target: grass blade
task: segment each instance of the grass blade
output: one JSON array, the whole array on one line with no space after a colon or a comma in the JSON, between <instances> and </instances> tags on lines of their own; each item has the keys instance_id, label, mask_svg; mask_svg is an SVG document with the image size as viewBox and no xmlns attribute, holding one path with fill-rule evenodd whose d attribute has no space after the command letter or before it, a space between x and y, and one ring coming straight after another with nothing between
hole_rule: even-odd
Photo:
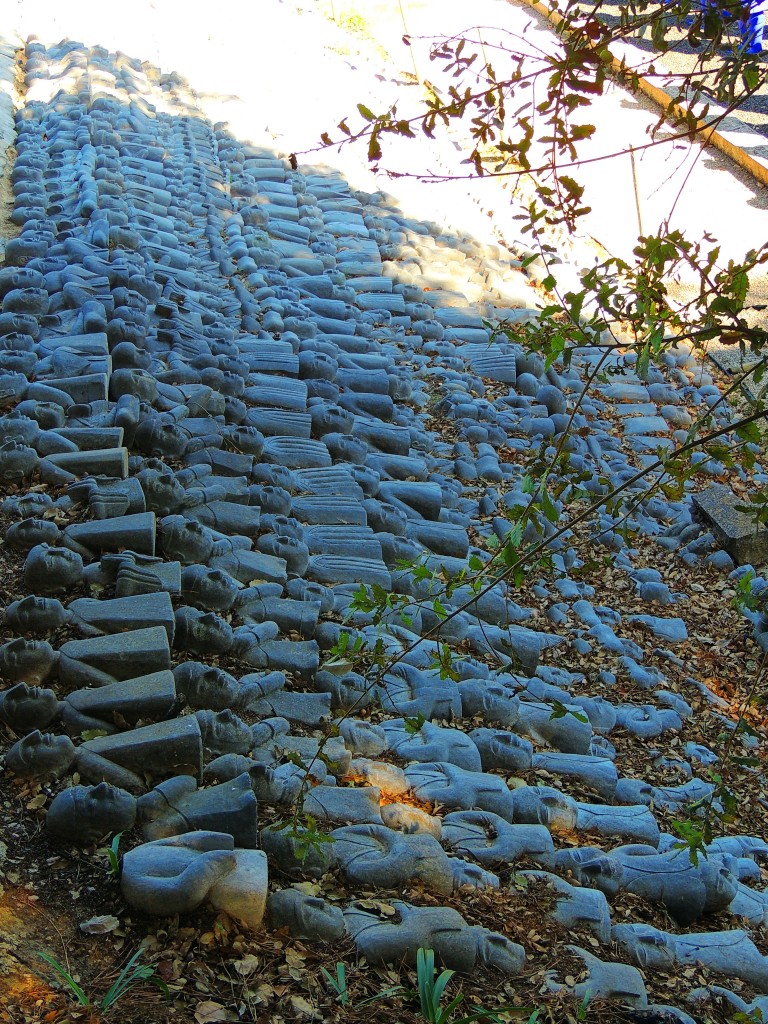
<instances>
[{"instance_id":1,"label":"grass blade","mask_svg":"<svg viewBox=\"0 0 768 1024\"><path fill-rule=\"evenodd\" d=\"M395 994L404 993L406 990L401 986L393 986L360 1001L355 1004L355 1008L361 1008L366 1005L374 1002L378 1000L387 998Z\"/></svg>"},{"instance_id":2,"label":"grass blade","mask_svg":"<svg viewBox=\"0 0 768 1024\"><path fill-rule=\"evenodd\" d=\"M439 1002L437 1004L438 1013L436 1017L436 1024L448 1024L453 1013L457 1006L463 1001L464 996L461 992L441 1011L439 1011Z\"/></svg>"},{"instance_id":3,"label":"grass blade","mask_svg":"<svg viewBox=\"0 0 768 1024\"><path fill-rule=\"evenodd\" d=\"M129 990L143 981L150 981L158 986L168 995L167 986L159 978L155 978L153 969L148 965L134 966L143 951L140 946L126 964L118 977L99 1002L99 1009L106 1010L112 1006Z\"/></svg>"},{"instance_id":4,"label":"grass blade","mask_svg":"<svg viewBox=\"0 0 768 1024\"><path fill-rule=\"evenodd\" d=\"M435 983L433 990L433 997L435 1005L439 1006L445 988L455 972L452 970L444 970L440 975Z\"/></svg>"},{"instance_id":5,"label":"grass blade","mask_svg":"<svg viewBox=\"0 0 768 1024\"><path fill-rule=\"evenodd\" d=\"M47 963L64 982L76 998L79 1004L86 1007L90 1005L90 1001L81 987L65 969L50 955L41 951L37 951L37 955Z\"/></svg>"}]
</instances>

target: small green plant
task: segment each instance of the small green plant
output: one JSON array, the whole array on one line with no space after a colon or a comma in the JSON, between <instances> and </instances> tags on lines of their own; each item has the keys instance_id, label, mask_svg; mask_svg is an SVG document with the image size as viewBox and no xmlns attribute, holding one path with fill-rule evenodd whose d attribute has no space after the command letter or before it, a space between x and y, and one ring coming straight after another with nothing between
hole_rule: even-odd
<instances>
[{"instance_id":1,"label":"small green plant","mask_svg":"<svg viewBox=\"0 0 768 1024\"><path fill-rule=\"evenodd\" d=\"M122 836L122 832L115 835L109 845L98 851L106 856L108 863L108 871L111 876L118 879L120 875L120 865L119 848Z\"/></svg>"},{"instance_id":2,"label":"small green plant","mask_svg":"<svg viewBox=\"0 0 768 1024\"><path fill-rule=\"evenodd\" d=\"M338 1000L342 1006L346 1007L349 1002L349 995L346 977L346 968L344 962L337 962L336 967L336 978L325 967L321 967L321 972L330 986L336 994Z\"/></svg>"},{"instance_id":3,"label":"small green plant","mask_svg":"<svg viewBox=\"0 0 768 1024\"><path fill-rule=\"evenodd\" d=\"M577 1022L586 1021L588 1012L588 1008L591 997L591 992L587 991L577 1008Z\"/></svg>"},{"instance_id":4,"label":"small green plant","mask_svg":"<svg viewBox=\"0 0 768 1024\"><path fill-rule=\"evenodd\" d=\"M104 1012L109 1010L131 989L144 982L152 984L159 988L165 997L169 996L168 987L155 973L151 966L137 964L142 951L140 947L130 958L123 968L118 977L99 1001L94 1003L68 971L52 956L40 950L36 954L49 965L69 989L79 1004L85 1007L91 1007Z\"/></svg>"},{"instance_id":5,"label":"small green plant","mask_svg":"<svg viewBox=\"0 0 768 1024\"><path fill-rule=\"evenodd\" d=\"M335 842L333 837L317 828L316 819L311 815L305 813L303 826L293 833L293 837L296 843L298 857L303 864L311 851L320 851L324 845Z\"/></svg>"},{"instance_id":6,"label":"small green plant","mask_svg":"<svg viewBox=\"0 0 768 1024\"><path fill-rule=\"evenodd\" d=\"M426 717L420 712L415 716L406 716L404 719L404 729L409 736L416 736L426 723Z\"/></svg>"},{"instance_id":7,"label":"small green plant","mask_svg":"<svg viewBox=\"0 0 768 1024\"><path fill-rule=\"evenodd\" d=\"M339 1003L344 1007L349 1006L350 998L346 975L346 965L342 962L336 962L336 976L334 977L325 967L321 967L321 972L334 992ZM355 1007L359 1008L376 1001L404 991L402 986L394 986L381 991L356 1003Z\"/></svg>"},{"instance_id":8,"label":"small green plant","mask_svg":"<svg viewBox=\"0 0 768 1024\"><path fill-rule=\"evenodd\" d=\"M752 583L755 578L755 574L752 569L748 569L735 583L735 592L731 602L731 606L741 613L757 611L760 607L761 601L752 593Z\"/></svg>"},{"instance_id":9,"label":"small green plant","mask_svg":"<svg viewBox=\"0 0 768 1024\"><path fill-rule=\"evenodd\" d=\"M455 972L446 968L436 978L434 950L421 948L417 952L417 989L422 1017L427 1024L468 1024L475 1021L484 1021L493 1024L502 1024L501 1019L495 1014L510 1011L519 1011L523 1008L509 1005L497 1007L495 1012L482 1008L470 1008L471 1012L459 1017L453 1017L453 1013L464 1000L464 993L459 993L446 1006L441 1006L446 988ZM529 1017L527 1024L534 1024L538 1020L539 1010L534 1010Z\"/></svg>"},{"instance_id":10,"label":"small green plant","mask_svg":"<svg viewBox=\"0 0 768 1024\"><path fill-rule=\"evenodd\" d=\"M729 1024L763 1024L764 1020L764 1016L758 1008L748 1012L737 1011L733 1016L729 1018Z\"/></svg>"},{"instance_id":11,"label":"small green plant","mask_svg":"<svg viewBox=\"0 0 768 1024\"><path fill-rule=\"evenodd\" d=\"M155 975L153 968L148 965L141 965L137 963L142 951L139 947L128 961L118 977L107 991L98 1004L98 1008L104 1011L109 1009L128 991L142 982L147 982L156 986L167 999L170 995L167 985L160 978Z\"/></svg>"}]
</instances>

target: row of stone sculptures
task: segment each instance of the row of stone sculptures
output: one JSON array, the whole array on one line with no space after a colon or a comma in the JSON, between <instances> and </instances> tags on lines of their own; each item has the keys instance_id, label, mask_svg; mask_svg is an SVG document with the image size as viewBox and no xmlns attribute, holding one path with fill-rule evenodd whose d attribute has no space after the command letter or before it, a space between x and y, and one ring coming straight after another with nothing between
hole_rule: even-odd
<instances>
[{"instance_id":1,"label":"row of stone sculptures","mask_svg":"<svg viewBox=\"0 0 768 1024\"><path fill-rule=\"evenodd\" d=\"M552 920L618 946L630 967L579 950L589 977L574 990L645 1006L644 970L702 962L714 973L766 992L765 960L744 931L673 933L634 924L611 925L610 901L624 891L644 897L682 927L726 910L759 929L768 919L759 866L768 846L748 836L714 842L696 865L660 829L656 814L710 798L714 785L698 776L718 755L690 738L674 763L651 745L659 737L684 732L700 699L718 700L696 679L682 697L659 664L680 668L685 602L656 569L641 567L615 515L603 509L594 537L654 613L628 615L599 604L568 533L552 544L553 577L532 586L547 621L502 582L478 594L462 579L511 528L507 513L527 504L523 466L533 443L547 444L568 429L569 462L595 497L630 475L648 454L687 435L691 407L710 404L721 420L726 404L683 346L641 382L629 357L608 356L611 379L574 407L572 398L605 352L586 348L564 369L491 337L482 312L520 322L535 317L539 301L516 258L405 217L386 196L355 194L335 171L310 168L304 173L202 119L176 76L148 76L141 64L68 43L48 51L34 41L27 46L27 105L18 113L14 219L21 227L0 270L0 482L7 487L5 545L22 566L0 649L0 721L7 732L6 769L54 788L45 823L52 840L86 844L120 831L138 839L124 855L121 889L128 904L148 914L185 913L207 903L258 929L264 919L296 936L333 941L348 935L369 962L411 960L427 945L452 969L522 972L526 954L509 936L470 924L454 909L397 902L389 921L350 900L343 908L290 887L291 880L338 870L348 885L447 895L462 887L501 888L520 869L553 888ZM626 521L631 531L720 571L734 566L695 522L686 496L678 502L640 499ZM307 850L300 834L263 824L258 805L287 809L298 800L334 841ZM395 662L374 678L327 657L345 635L378 644ZM622 772L621 740L641 740L666 777L661 786ZM378 623L353 600L361 583L403 596ZM443 642L465 651L450 679L434 667ZM49 102L43 89L64 65L75 83ZM612 666L588 678L575 668L593 649ZM527 525L524 541L553 534L553 525L542 516ZM437 603L431 569L457 584ZM336 737L322 741L328 721L343 715ZM433 429L433 414L450 424L453 440ZM629 631L664 651L654 660ZM606 414L620 403L622 437Z\"/></svg>"}]
</instances>

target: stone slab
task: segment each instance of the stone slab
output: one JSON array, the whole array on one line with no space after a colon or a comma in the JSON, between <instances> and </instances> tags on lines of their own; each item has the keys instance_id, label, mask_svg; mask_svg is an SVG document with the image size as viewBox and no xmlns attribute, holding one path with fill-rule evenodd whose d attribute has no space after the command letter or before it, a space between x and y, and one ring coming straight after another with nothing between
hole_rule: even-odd
<instances>
[{"instance_id":1,"label":"stone slab","mask_svg":"<svg viewBox=\"0 0 768 1024\"><path fill-rule=\"evenodd\" d=\"M745 513L738 510L736 506L742 503L728 487L718 484L714 484L693 496L694 512L709 525L718 542L734 559L737 563L757 565L768 561L768 530L757 526Z\"/></svg>"}]
</instances>

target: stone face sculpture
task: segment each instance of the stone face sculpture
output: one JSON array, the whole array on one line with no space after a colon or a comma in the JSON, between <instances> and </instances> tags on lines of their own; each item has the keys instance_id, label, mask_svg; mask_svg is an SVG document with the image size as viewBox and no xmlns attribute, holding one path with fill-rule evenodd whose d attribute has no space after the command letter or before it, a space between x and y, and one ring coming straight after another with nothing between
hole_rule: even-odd
<instances>
[{"instance_id":1,"label":"stone face sculpture","mask_svg":"<svg viewBox=\"0 0 768 1024\"><path fill-rule=\"evenodd\" d=\"M24 584L33 593L52 595L64 593L83 579L83 559L80 554L65 547L53 547L47 544L39 544L30 550L25 561L24 570Z\"/></svg>"},{"instance_id":2,"label":"stone face sculpture","mask_svg":"<svg viewBox=\"0 0 768 1024\"><path fill-rule=\"evenodd\" d=\"M375 757L387 750L387 741L385 732L382 728L369 722L350 718L346 718L341 722L340 729L346 748L351 752L366 757Z\"/></svg>"},{"instance_id":3,"label":"stone face sculpture","mask_svg":"<svg viewBox=\"0 0 768 1024\"><path fill-rule=\"evenodd\" d=\"M20 633L31 633L36 636L43 636L51 633L71 620L72 616L59 600L54 598L31 595L20 600L12 602L5 610L5 621L10 628Z\"/></svg>"},{"instance_id":4,"label":"stone face sculpture","mask_svg":"<svg viewBox=\"0 0 768 1024\"><path fill-rule=\"evenodd\" d=\"M345 935L344 915L340 907L335 906L320 898L307 895L293 888L286 888L270 894L267 900L267 912L272 927L276 929L287 929L289 934L296 937L332 942L339 940Z\"/></svg>"},{"instance_id":5,"label":"stone face sculpture","mask_svg":"<svg viewBox=\"0 0 768 1024\"><path fill-rule=\"evenodd\" d=\"M230 653L234 646L234 635L231 625L213 612L205 612L189 607L181 607L175 611L176 646L181 650L201 655Z\"/></svg>"},{"instance_id":6,"label":"stone face sculpture","mask_svg":"<svg viewBox=\"0 0 768 1024\"><path fill-rule=\"evenodd\" d=\"M449 859L440 845L431 835L421 833L406 835L377 824L361 824L335 829L331 834L334 841L334 854L345 875L354 882L391 889L399 889L410 884L420 884L433 891L449 894L453 888L453 874Z\"/></svg>"},{"instance_id":7,"label":"stone face sculpture","mask_svg":"<svg viewBox=\"0 0 768 1024\"><path fill-rule=\"evenodd\" d=\"M471 731L469 735L477 747L481 757L482 769L486 771L496 768L514 771L524 771L531 767L533 748L530 741L509 730L478 728Z\"/></svg>"},{"instance_id":8,"label":"stone face sculpture","mask_svg":"<svg viewBox=\"0 0 768 1024\"><path fill-rule=\"evenodd\" d=\"M13 773L21 778L33 778L43 780L49 778L57 778L67 772L76 757L76 749L71 739L67 736L59 736L35 730L15 743L9 750L6 756L6 765Z\"/></svg>"},{"instance_id":9,"label":"stone face sculpture","mask_svg":"<svg viewBox=\"0 0 768 1024\"><path fill-rule=\"evenodd\" d=\"M506 729L511 729L516 725L519 715L519 698L509 689L498 683L490 683L486 680L469 679L462 682L459 686L461 698L462 713L464 717L480 716L489 725L497 725Z\"/></svg>"},{"instance_id":10,"label":"stone face sculpture","mask_svg":"<svg viewBox=\"0 0 768 1024\"><path fill-rule=\"evenodd\" d=\"M31 549L41 544L56 545L61 539L61 532L53 521L37 518L27 518L9 526L5 535L5 541L11 548L28 553Z\"/></svg>"},{"instance_id":11,"label":"stone face sculpture","mask_svg":"<svg viewBox=\"0 0 768 1024\"><path fill-rule=\"evenodd\" d=\"M254 746L254 739L250 728L230 710L215 712L208 710L202 710L195 713L194 717L199 725L201 735L204 748L215 754L237 753L244 754Z\"/></svg>"},{"instance_id":12,"label":"stone face sculpture","mask_svg":"<svg viewBox=\"0 0 768 1024\"><path fill-rule=\"evenodd\" d=\"M662 931L646 924L622 924L611 928L611 937L631 960L644 970L674 971L677 966L686 964L703 965L714 973L741 979L759 992L768 992L768 958L762 955L747 934L741 930L695 933L678 935Z\"/></svg>"},{"instance_id":13,"label":"stone face sculpture","mask_svg":"<svg viewBox=\"0 0 768 1024\"><path fill-rule=\"evenodd\" d=\"M153 917L192 912L207 900L215 909L224 911L253 930L259 929L265 909L267 889L267 867L264 852L257 850L236 850L231 834L193 830L184 834L143 844L127 852L124 857L121 884L123 895L129 905Z\"/></svg>"},{"instance_id":14,"label":"stone face sculpture","mask_svg":"<svg viewBox=\"0 0 768 1024\"><path fill-rule=\"evenodd\" d=\"M203 565L194 564L184 568L182 572L182 595L186 601L198 608L211 612L227 611L233 606L243 588L241 583L222 570L209 568Z\"/></svg>"},{"instance_id":15,"label":"stone face sculpture","mask_svg":"<svg viewBox=\"0 0 768 1024\"><path fill-rule=\"evenodd\" d=\"M46 816L46 830L53 836L81 845L92 843L107 835L130 830L135 822L137 810L136 798L126 791L102 782L95 786L74 786L58 794L51 803Z\"/></svg>"},{"instance_id":16,"label":"stone face sculpture","mask_svg":"<svg viewBox=\"0 0 768 1024\"><path fill-rule=\"evenodd\" d=\"M177 690L192 708L220 711L237 707L241 700L240 686L235 677L220 668L188 660L172 669Z\"/></svg>"},{"instance_id":17,"label":"stone face sculpture","mask_svg":"<svg viewBox=\"0 0 768 1024\"><path fill-rule=\"evenodd\" d=\"M259 801L271 805L281 805L292 804L298 796L307 772L297 765L286 763L274 768L262 762L251 762L251 766L246 769L249 774L251 788ZM320 762L312 767L313 776L321 776L328 769ZM208 767L209 769L217 762L213 762ZM238 755L224 755L232 758Z\"/></svg>"},{"instance_id":18,"label":"stone face sculpture","mask_svg":"<svg viewBox=\"0 0 768 1024\"><path fill-rule=\"evenodd\" d=\"M183 565L208 564L212 558L231 554L238 550L251 550L251 541L246 537L226 537L196 522L177 515L163 517L159 525L164 554L169 558L177 560Z\"/></svg>"},{"instance_id":19,"label":"stone face sculpture","mask_svg":"<svg viewBox=\"0 0 768 1024\"><path fill-rule=\"evenodd\" d=\"M94 782L105 781L130 791L146 790L145 775L162 775L187 771L199 776L202 770L202 746L200 729L194 716L187 716L111 735L96 737L76 747L68 736L55 736L34 731L15 743L8 752L5 763L17 776L41 779L60 776L74 765L82 776Z\"/></svg>"},{"instance_id":20,"label":"stone face sculpture","mask_svg":"<svg viewBox=\"0 0 768 1024\"><path fill-rule=\"evenodd\" d=\"M553 787L537 786L525 786L514 790L510 793L515 822L545 825L549 830L569 832L576 828L578 808L575 800Z\"/></svg>"},{"instance_id":21,"label":"stone face sculpture","mask_svg":"<svg viewBox=\"0 0 768 1024\"><path fill-rule=\"evenodd\" d=\"M359 953L370 963L398 963L404 961L414 965L419 947L434 949L437 958L449 969L470 973L481 967L490 967L510 976L519 974L525 962L525 950L504 936L478 926L469 926L459 913L453 909L440 907L415 907L400 901L392 901L398 916L398 921L383 920L375 914L353 907L343 911L347 932L353 937Z\"/></svg>"},{"instance_id":22,"label":"stone face sculpture","mask_svg":"<svg viewBox=\"0 0 768 1024\"><path fill-rule=\"evenodd\" d=\"M17 638L0 646L0 677L7 682L25 682L31 685L39 685L45 682L53 672L60 660L60 654L52 648L50 644L44 641L28 640Z\"/></svg>"},{"instance_id":23,"label":"stone face sculpture","mask_svg":"<svg viewBox=\"0 0 768 1024\"><path fill-rule=\"evenodd\" d=\"M45 729L59 713L59 702L53 690L31 687L26 682L21 682L7 690L0 692L0 721L8 725L18 733L23 735L35 729Z\"/></svg>"}]
</instances>

